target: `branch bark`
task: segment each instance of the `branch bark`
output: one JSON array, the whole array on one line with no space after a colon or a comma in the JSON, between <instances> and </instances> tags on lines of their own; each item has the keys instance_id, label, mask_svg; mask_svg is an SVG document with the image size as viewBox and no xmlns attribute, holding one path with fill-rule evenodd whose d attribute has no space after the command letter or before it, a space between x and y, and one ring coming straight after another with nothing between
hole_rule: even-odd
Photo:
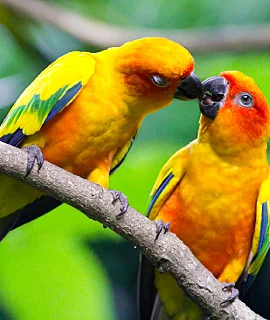
<instances>
[{"instance_id":1,"label":"branch bark","mask_svg":"<svg viewBox=\"0 0 270 320\"><path fill-rule=\"evenodd\" d=\"M169 232L165 235L161 235L159 239L155 242L155 233L156 229L155 224L134 209L129 207L125 215L118 219L116 217L120 210L119 203L112 204L112 194L107 190L97 185L70 173L46 161L39 172L36 165L29 176L25 178L26 171L27 153L19 149L0 142L0 172L25 183L42 191L78 209L90 218L100 222L133 243L158 268L160 272L168 272L175 278L179 285L198 305L211 314L217 319L228 320L262 320L263 318L251 311L244 303L237 299L233 303L221 308L221 302L226 299L228 294L222 291L222 287L218 280L193 256L191 252L174 234Z\"/></svg>"},{"instance_id":2,"label":"branch bark","mask_svg":"<svg viewBox=\"0 0 270 320\"><path fill-rule=\"evenodd\" d=\"M174 29L168 30L119 26L102 22L93 18L89 19L83 17L73 12L38 0L0 0L0 3L8 5L11 9L24 14L37 21L41 20L59 28L85 43L96 46L100 48L107 48L113 46L119 46L128 41L144 37L155 36L163 36L181 44L193 52L241 51L250 50L269 49L270 45L270 24L250 25L242 26L212 27L196 29Z\"/></svg>"}]
</instances>

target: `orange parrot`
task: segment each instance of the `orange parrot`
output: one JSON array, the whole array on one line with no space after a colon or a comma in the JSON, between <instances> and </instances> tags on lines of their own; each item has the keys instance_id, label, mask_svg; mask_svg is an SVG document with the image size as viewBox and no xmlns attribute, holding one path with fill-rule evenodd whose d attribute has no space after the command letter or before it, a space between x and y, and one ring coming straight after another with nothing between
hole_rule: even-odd
<instances>
[{"instance_id":1,"label":"orange parrot","mask_svg":"<svg viewBox=\"0 0 270 320\"><path fill-rule=\"evenodd\" d=\"M211 271L220 282L229 284L223 288L232 290L231 295L225 302L232 301L239 293L243 296L254 280L270 247L269 205L270 197L270 188L269 167L266 154L270 125L270 120L267 102L262 92L251 78L238 71L228 71L220 74L220 76L207 79L203 84L205 94L203 100L199 102L201 114L198 138L172 156L162 169L152 191L152 201L149 208L149 218L157 222L157 238L163 229L172 231L187 245L202 264ZM201 310L186 296L169 274L159 274L144 257L141 265L139 291L139 308L141 320L171 319L176 320L197 320L203 317ZM232 283L237 283L236 289Z\"/></svg>"},{"instance_id":2,"label":"orange parrot","mask_svg":"<svg viewBox=\"0 0 270 320\"><path fill-rule=\"evenodd\" d=\"M145 116L170 104L173 98L186 100L203 96L202 84L194 73L194 61L190 53L180 45L165 38L144 38L127 43L120 47L112 48L98 53L80 52L71 52L59 58L41 73L22 94L11 109L0 127L0 141L25 149L28 153L27 173L29 173L35 162L41 167L44 159L77 175L106 187L109 183L109 175L121 165L131 147ZM37 217L58 206L60 202L41 193L41 192L1 174L0 191L1 195L0 206L0 240L12 229ZM121 215L128 207L126 198L120 192L114 192L114 200L119 199L122 204Z\"/></svg>"}]
</instances>

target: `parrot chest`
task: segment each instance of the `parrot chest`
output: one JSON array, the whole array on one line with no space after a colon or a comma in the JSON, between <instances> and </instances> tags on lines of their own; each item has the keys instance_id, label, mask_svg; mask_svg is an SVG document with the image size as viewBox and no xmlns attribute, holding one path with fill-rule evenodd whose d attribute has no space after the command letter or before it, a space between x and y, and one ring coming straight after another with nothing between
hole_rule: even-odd
<instances>
[{"instance_id":1,"label":"parrot chest","mask_svg":"<svg viewBox=\"0 0 270 320\"><path fill-rule=\"evenodd\" d=\"M196 163L196 169L191 166L161 210L160 218L171 222L171 229L190 248L198 259L218 278L224 269L231 261L241 259L245 262L248 256L250 249L253 235L256 211L256 203L259 190L261 183L268 171L268 168L242 168L225 165L219 165L217 166L212 163L201 162L201 167L198 168Z\"/></svg>"},{"instance_id":2,"label":"parrot chest","mask_svg":"<svg viewBox=\"0 0 270 320\"><path fill-rule=\"evenodd\" d=\"M120 113L119 109L96 103L87 104L79 99L74 101L73 103L42 127L41 131L31 137L31 143L37 144L41 146L45 159L73 173L86 178L94 169L99 168L103 171L109 172L112 159L118 150L122 148L133 136L139 126L140 120L130 118L126 115Z\"/></svg>"}]
</instances>

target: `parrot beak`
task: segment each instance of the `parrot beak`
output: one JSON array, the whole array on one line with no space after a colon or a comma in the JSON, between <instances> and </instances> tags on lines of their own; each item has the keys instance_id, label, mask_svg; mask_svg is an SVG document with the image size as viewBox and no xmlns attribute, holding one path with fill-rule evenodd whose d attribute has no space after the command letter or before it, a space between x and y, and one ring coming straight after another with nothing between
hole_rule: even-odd
<instances>
[{"instance_id":1,"label":"parrot beak","mask_svg":"<svg viewBox=\"0 0 270 320\"><path fill-rule=\"evenodd\" d=\"M198 77L193 73L191 73L188 77L184 78L180 83L174 95L174 98L182 100L188 100L197 98L200 100L199 101L203 99L203 95L204 93L202 84Z\"/></svg>"},{"instance_id":2,"label":"parrot beak","mask_svg":"<svg viewBox=\"0 0 270 320\"><path fill-rule=\"evenodd\" d=\"M229 82L224 78L219 76L215 76L207 79L203 82L203 86L204 94L203 98L199 103L200 110L202 114L211 120L214 120L219 110L223 105L225 101L229 86Z\"/></svg>"}]
</instances>

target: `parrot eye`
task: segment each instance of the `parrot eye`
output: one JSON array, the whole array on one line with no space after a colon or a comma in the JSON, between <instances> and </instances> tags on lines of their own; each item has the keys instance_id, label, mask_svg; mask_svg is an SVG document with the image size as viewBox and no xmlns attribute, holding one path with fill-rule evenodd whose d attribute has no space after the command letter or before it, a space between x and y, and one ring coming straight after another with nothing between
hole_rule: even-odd
<instances>
[{"instance_id":1,"label":"parrot eye","mask_svg":"<svg viewBox=\"0 0 270 320\"><path fill-rule=\"evenodd\" d=\"M241 93L241 95L239 97L239 104L244 107L252 107L253 105L253 100L252 96L248 93Z\"/></svg>"},{"instance_id":2,"label":"parrot eye","mask_svg":"<svg viewBox=\"0 0 270 320\"><path fill-rule=\"evenodd\" d=\"M153 75L150 77L152 82L153 82L153 84L159 87L168 87L169 85L169 81L165 78L159 75Z\"/></svg>"}]
</instances>

